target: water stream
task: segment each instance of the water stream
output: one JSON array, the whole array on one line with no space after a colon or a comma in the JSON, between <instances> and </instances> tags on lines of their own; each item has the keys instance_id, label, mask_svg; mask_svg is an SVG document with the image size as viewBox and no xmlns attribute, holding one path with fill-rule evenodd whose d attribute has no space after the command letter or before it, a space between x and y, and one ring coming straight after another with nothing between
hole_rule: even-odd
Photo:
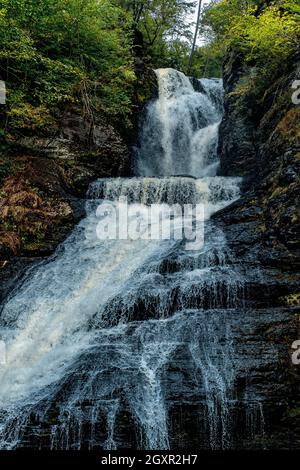
<instances>
[{"instance_id":1,"label":"water stream","mask_svg":"<svg viewBox=\"0 0 300 470\"><path fill-rule=\"evenodd\" d=\"M232 428L236 402L235 379L240 364L236 360L234 328L244 303L244 278L227 245L224 233L209 220L212 213L228 205L239 197L239 179L215 177L218 164L217 153L218 128L222 115L222 82L218 80L203 80L199 82L200 91L195 91L189 79L181 73L171 69L157 70L159 98L149 103L145 114L136 161L136 178L101 179L91 184L87 195L86 216L51 258L30 270L21 286L12 294L3 307L0 318L0 333L6 344L7 363L0 367L0 448L30 447L60 449L136 447L146 449L168 449L181 443L187 446L190 433L199 448L229 448L234 446ZM105 203L117 204L120 196L127 198L129 204L203 204L205 209L205 244L200 250L187 251L181 240L99 240L96 231L98 220L96 208ZM249 394L248 401L254 409L250 417L252 434L261 432L262 416L260 399Z\"/></svg>"}]
</instances>

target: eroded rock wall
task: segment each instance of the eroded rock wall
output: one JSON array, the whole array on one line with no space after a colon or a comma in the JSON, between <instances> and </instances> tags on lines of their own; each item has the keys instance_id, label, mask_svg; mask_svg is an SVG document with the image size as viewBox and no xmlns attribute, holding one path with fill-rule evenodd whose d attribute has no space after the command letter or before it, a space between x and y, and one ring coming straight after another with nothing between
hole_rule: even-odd
<instances>
[{"instance_id":1,"label":"eroded rock wall","mask_svg":"<svg viewBox=\"0 0 300 470\"><path fill-rule=\"evenodd\" d=\"M1 167L0 218L0 276L1 280L0 299L4 297L28 264L50 255L84 214L84 200L86 191L90 182L99 177L123 176L130 174L130 153L124 140L112 126L100 120L96 123L92 123L80 115L70 111L65 113L57 128L49 130L49 135L22 138L10 149L6 149L0 156Z\"/></svg>"},{"instance_id":2,"label":"eroded rock wall","mask_svg":"<svg viewBox=\"0 0 300 470\"><path fill-rule=\"evenodd\" d=\"M299 54L294 56L281 75L268 84L261 82L259 91L245 85L245 81L256 71L244 63L242 56L230 53L224 64L225 112L220 131L219 151L221 161L220 174L228 176L236 175L243 177L242 196L240 200L216 215L225 232L229 244L247 273L254 269L258 270L261 281L260 290L253 284L251 296L258 308L264 300L273 314L287 307L291 313L289 326L279 322L274 333L271 327L259 332L266 348L273 344L274 351L280 351L278 365L269 384L270 390L282 392L282 406L280 410L270 397L270 412L266 441L268 447L281 448L296 448L300 414L300 375L299 366L294 365L291 359L292 343L300 337L299 319L300 237L299 207L300 203L300 108L292 99L294 81L300 79L300 65ZM264 382L261 377L261 384L263 390ZM259 308L254 315L259 315Z\"/></svg>"}]
</instances>

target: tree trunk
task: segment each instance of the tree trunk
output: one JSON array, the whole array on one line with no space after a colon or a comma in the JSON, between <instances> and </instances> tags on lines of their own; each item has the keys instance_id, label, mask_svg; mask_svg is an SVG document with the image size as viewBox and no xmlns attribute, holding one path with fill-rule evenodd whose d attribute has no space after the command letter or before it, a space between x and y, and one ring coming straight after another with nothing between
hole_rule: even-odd
<instances>
[{"instance_id":1,"label":"tree trunk","mask_svg":"<svg viewBox=\"0 0 300 470\"><path fill-rule=\"evenodd\" d=\"M198 11L197 15L197 19L195 31L192 48L191 51L189 59L188 74L190 73L192 65L194 52L195 50L196 43L199 30L201 14L202 2L202 0L199 0Z\"/></svg>"}]
</instances>

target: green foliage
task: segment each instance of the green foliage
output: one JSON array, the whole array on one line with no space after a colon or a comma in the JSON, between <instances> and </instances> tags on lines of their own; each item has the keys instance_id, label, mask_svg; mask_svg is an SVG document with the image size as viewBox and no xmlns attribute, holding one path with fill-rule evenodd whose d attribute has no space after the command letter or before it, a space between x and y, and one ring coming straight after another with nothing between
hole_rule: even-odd
<instances>
[{"instance_id":1,"label":"green foliage","mask_svg":"<svg viewBox=\"0 0 300 470\"><path fill-rule=\"evenodd\" d=\"M191 75L195 76L204 77L222 77L222 66L224 58L222 52L214 42L210 45L204 45L196 50L193 61L193 66L191 70Z\"/></svg>"},{"instance_id":2,"label":"green foliage","mask_svg":"<svg viewBox=\"0 0 300 470\"><path fill-rule=\"evenodd\" d=\"M80 106L92 118L96 112L108 115L113 119L122 119L126 121L131 111L131 100L135 78L131 49L130 16L110 0L0 0L0 78L7 82L7 118L5 122L6 132L13 134L40 130L52 124L59 113L69 104Z\"/></svg>"},{"instance_id":3,"label":"green foliage","mask_svg":"<svg viewBox=\"0 0 300 470\"><path fill-rule=\"evenodd\" d=\"M191 23L188 19L194 10L196 2L192 0L116 0L116 2L128 11L132 15L133 29L142 33L145 53L151 57L154 67L161 67L168 66L172 63L176 47L180 42L183 48L185 48L192 35L191 28Z\"/></svg>"},{"instance_id":4,"label":"green foliage","mask_svg":"<svg viewBox=\"0 0 300 470\"><path fill-rule=\"evenodd\" d=\"M210 38L210 46L224 55L230 48L242 54L246 62L257 69L256 75L267 81L280 71L289 57L291 57L298 47L300 36L300 10L299 1L270 1L262 2L255 0L222 0L213 2L206 10L203 20L203 30Z\"/></svg>"},{"instance_id":5,"label":"green foliage","mask_svg":"<svg viewBox=\"0 0 300 470\"><path fill-rule=\"evenodd\" d=\"M192 32L191 21L196 2L191 0L0 0L0 79L7 82L7 107L0 117L0 136L12 137L45 130L54 125L67 106L76 107L93 122L95 116L109 116L110 121L130 125L130 116L136 96L143 96L142 84L136 84L134 61L135 54L142 56L149 69L170 66L183 71L187 71ZM248 78L241 77L241 90L257 87L262 80L266 83L280 72L299 44L300 14L299 0L260 1L256 0L214 0L206 8L202 19L201 35L207 39L195 52L191 74L195 76L221 76L223 56L232 48L243 55L248 68Z\"/></svg>"},{"instance_id":6,"label":"green foliage","mask_svg":"<svg viewBox=\"0 0 300 470\"><path fill-rule=\"evenodd\" d=\"M190 24L186 19L193 10L195 1L190 0L0 0L0 79L6 81L7 89L7 108L0 118L1 134L9 138L30 133L41 132L56 124L59 117L67 106L78 107L93 123L95 116L108 116L111 122L130 126L130 117L136 97L136 85L141 93L140 86L136 84L134 62L137 49L133 47L133 41L137 32L143 36L138 54L143 55L144 61L155 68L173 65L183 69L188 53L188 40L191 33Z\"/></svg>"}]
</instances>

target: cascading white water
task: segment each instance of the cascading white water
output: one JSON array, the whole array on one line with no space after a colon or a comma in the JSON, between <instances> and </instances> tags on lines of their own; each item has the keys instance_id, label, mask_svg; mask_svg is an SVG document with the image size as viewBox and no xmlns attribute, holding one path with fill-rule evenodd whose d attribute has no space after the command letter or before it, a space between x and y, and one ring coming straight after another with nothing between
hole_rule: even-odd
<instances>
[{"instance_id":1,"label":"cascading white water","mask_svg":"<svg viewBox=\"0 0 300 470\"><path fill-rule=\"evenodd\" d=\"M218 165L217 156L218 130L222 115L222 101L223 89L221 80L207 80L199 81L203 92L195 92L191 82L184 74L173 69L156 69L159 91L159 97L147 106L140 142L140 146L137 151L136 171L139 176L157 176L190 175L199 177L204 176L214 176Z\"/></svg>"},{"instance_id":2,"label":"cascading white water","mask_svg":"<svg viewBox=\"0 0 300 470\"><path fill-rule=\"evenodd\" d=\"M233 261L222 230L207 222L205 246L199 251L187 252L177 240L99 240L96 235L97 220L95 207L108 201L116 202L120 196L126 196L129 203L205 204L207 220L212 213L239 198L238 179L215 177L217 132L222 110L222 83L215 80L201 80L202 93L194 91L189 79L179 72L168 69L157 71L160 98L149 105L142 133L137 165L139 177L124 179L104 179L96 181L89 187L86 217L51 258L29 272L24 282L5 304L1 313L1 337L7 344L7 364L0 367L0 447L8 449L28 444L56 448L113 448L132 445L130 438L124 440L124 419L134 430L135 446L148 449L166 449L172 446L169 418L170 408L189 401L185 394L192 396L191 402L197 402L208 437L208 443L199 439L199 446L218 448L231 447L230 415L234 400L233 386L236 366L232 360L234 347L231 330L235 309L243 306L244 279ZM205 178L169 177L181 173ZM183 376L176 370L177 364L186 369Z\"/></svg>"}]
</instances>

